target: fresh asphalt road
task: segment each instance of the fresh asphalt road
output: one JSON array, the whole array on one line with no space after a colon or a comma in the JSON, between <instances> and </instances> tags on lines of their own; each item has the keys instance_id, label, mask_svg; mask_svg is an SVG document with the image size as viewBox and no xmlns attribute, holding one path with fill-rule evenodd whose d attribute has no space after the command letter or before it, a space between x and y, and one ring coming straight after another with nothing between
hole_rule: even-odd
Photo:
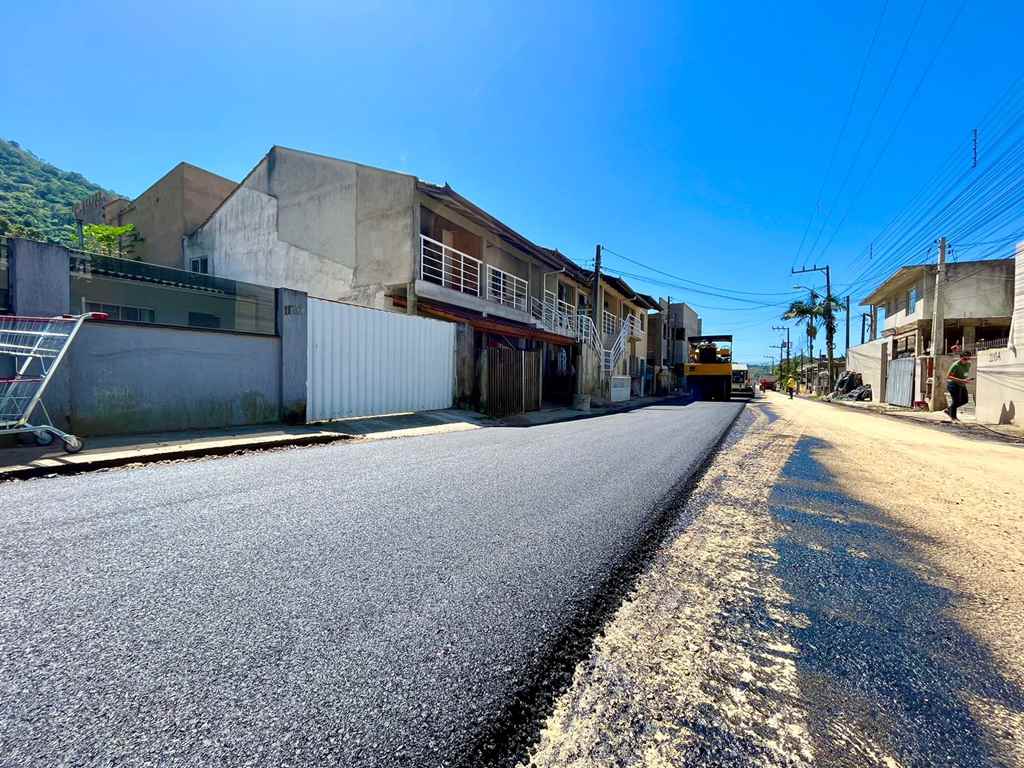
<instances>
[{"instance_id":1,"label":"fresh asphalt road","mask_svg":"<svg viewBox=\"0 0 1024 768\"><path fill-rule=\"evenodd\" d=\"M0 493L0 765L456 765L474 762L483 737L506 714L603 581L621 566L654 523L662 503L713 446L742 406L736 403L655 406L612 416L530 428L494 428L454 434L272 452L6 484Z\"/></svg>"}]
</instances>

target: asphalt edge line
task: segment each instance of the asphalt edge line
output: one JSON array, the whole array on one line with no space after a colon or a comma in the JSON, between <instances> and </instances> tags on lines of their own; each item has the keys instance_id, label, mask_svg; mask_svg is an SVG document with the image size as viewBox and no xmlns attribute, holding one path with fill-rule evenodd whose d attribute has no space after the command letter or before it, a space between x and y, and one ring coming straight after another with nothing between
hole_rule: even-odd
<instances>
[{"instance_id":1,"label":"asphalt edge line","mask_svg":"<svg viewBox=\"0 0 1024 768\"><path fill-rule=\"evenodd\" d=\"M328 444L348 440L360 440L359 436L342 433L301 435L258 443L222 444L186 447L141 455L119 455L108 458L99 457L89 461L66 463L49 466L25 465L8 469L0 469L0 483L58 475L64 476L82 474L131 465L147 464L207 457L224 456L241 453L252 453L288 447Z\"/></svg>"},{"instance_id":2,"label":"asphalt edge line","mask_svg":"<svg viewBox=\"0 0 1024 768\"><path fill-rule=\"evenodd\" d=\"M675 483L655 505L655 512L648 527L617 565L600 580L568 626L546 644L543 659L532 678L512 694L511 699L502 710L491 716L489 725L476 735L469 754L460 757L455 764L461 768L479 768L483 766L506 768L529 764L529 752L541 734L545 723L560 696L571 687L577 665L588 656L595 640L603 631L643 575L685 509L693 492L707 473L723 446L733 434L736 423L747 408L748 400L741 400L739 408L718 437L691 466L689 474Z\"/></svg>"}]
</instances>

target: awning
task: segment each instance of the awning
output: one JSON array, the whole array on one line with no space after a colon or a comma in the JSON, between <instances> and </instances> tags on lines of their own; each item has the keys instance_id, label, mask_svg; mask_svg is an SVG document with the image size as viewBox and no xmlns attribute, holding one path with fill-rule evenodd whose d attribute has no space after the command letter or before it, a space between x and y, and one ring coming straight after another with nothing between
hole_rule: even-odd
<instances>
[{"instance_id":1,"label":"awning","mask_svg":"<svg viewBox=\"0 0 1024 768\"><path fill-rule=\"evenodd\" d=\"M520 323L483 315L474 311L447 305L442 305L420 298L417 302L417 309L422 314L451 322L464 322L478 330L513 337L530 339L560 346L570 346L575 343L575 339L546 331ZM392 299L396 306L406 306L406 298L397 296Z\"/></svg>"}]
</instances>

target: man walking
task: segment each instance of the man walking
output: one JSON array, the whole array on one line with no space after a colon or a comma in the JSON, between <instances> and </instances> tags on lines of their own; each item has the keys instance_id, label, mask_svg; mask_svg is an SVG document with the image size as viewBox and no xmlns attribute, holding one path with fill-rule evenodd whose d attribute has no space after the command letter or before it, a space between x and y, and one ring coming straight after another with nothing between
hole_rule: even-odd
<instances>
[{"instance_id":1,"label":"man walking","mask_svg":"<svg viewBox=\"0 0 1024 768\"><path fill-rule=\"evenodd\" d=\"M968 402L967 383L972 380L968 376L970 369L970 359L968 354L961 350L958 360L951 365L947 374L947 391L951 398L951 404L945 411L953 422L958 421L957 409Z\"/></svg>"},{"instance_id":2,"label":"man walking","mask_svg":"<svg viewBox=\"0 0 1024 768\"><path fill-rule=\"evenodd\" d=\"M795 378L791 375L788 379L786 383L787 390L789 395L789 399L793 399L794 395L797 385Z\"/></svg>"}]
</instances>

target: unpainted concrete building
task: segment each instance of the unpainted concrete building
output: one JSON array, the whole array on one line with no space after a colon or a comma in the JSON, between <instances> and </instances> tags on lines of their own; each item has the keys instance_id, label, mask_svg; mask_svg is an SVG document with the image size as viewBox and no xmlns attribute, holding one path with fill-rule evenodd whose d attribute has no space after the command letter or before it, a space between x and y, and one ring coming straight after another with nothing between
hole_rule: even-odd
<instances>
[{"instance_id":1,"label":"unpainted concrete building","mask_svg":"<svg viewBox=\"0 0 1024 768\"><path fill-rule=\"evenodd\" d=\"M275 145L228 197L184 242L188 264L205 264L213 275L266 285L281 285L320 298L433 317L460 324L457 401L468 405L486 400L486 388L496 377L482 375L481 358L485 350L496 345L528 351L544 350L545 398L556 393L562 401L572 396L575 372L586 366L579 349L578 312L589 305L590 275L557 251L538 246L448 186L429 183L409 175ZM609 278L601 282L601 311L595 319L604 344L625 326L634 334L616 369L627 370L638 343L643 350L646 304L624 282Z\"/></svg>"},{"instance_id":2,"label":"unpainted concrete building","mask_svg":"<svg viewBox=\"0 0 1024 768\"><path fill-rule=\"evenodd\" d=\"M130 258L153 264L187 270L191 265L184 261L182 240L206 219L227 197L237 186L236 182L182 161L134 200L97 193L82 201L74 208L79 227L85 224L104 224L114 226L134 225L137 235L132 239ZM200 263L194 271L202 271Z\"/></svg>"},{"instance_id":3,"label":"unpainted concrete building","mask_svg":"<svg viewBox=\"0 0 1024 768\"><path fill-rule=\"evenodd\" d=\"M1006 338L1013 308L1014 259L946 263L942 294L942 314L944 318L944 347L938 354L947 354L955 343L972 353L976 345ZM873 337L888 337L890 357L919 356L936 353L931 348L933 314L937 265L931 264L904 267L893 274L860 303L870 308L872 319Z\"/></svg>"}]
</instances>

